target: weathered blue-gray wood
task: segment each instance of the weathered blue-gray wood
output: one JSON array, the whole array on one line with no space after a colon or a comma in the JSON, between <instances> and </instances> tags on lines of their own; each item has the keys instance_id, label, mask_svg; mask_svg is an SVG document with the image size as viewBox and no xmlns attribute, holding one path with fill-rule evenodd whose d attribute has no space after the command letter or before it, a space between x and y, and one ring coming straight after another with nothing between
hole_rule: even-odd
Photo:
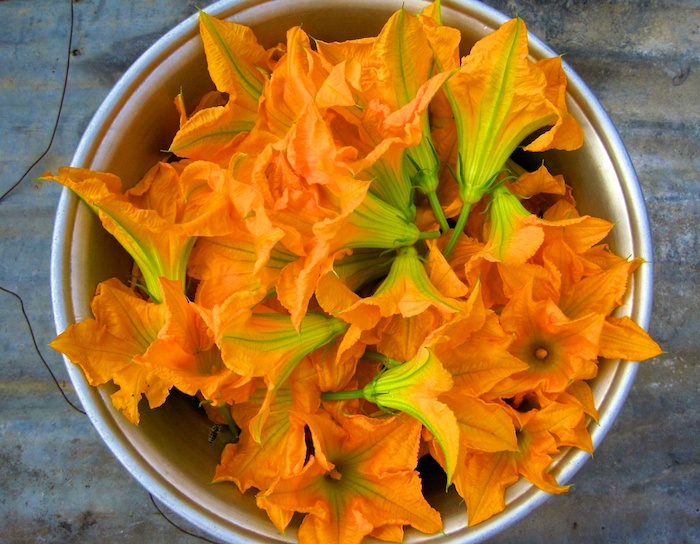
<instances>
[{"instance_id":1,"label":"weathered blue-gray wood","mask_svg":"<svg viewBox=\"0 0 700 544\"><path fill-rule=\"evenodd\" d=\"M498 543L690 543L700 541L700 366L698 223L700 219L700 6L696 0L575 0L561 1L491 0L490 4L510 15L521 15L532 31L561 53L598 96L619 129L637 169L648 204L655 247L652 259L656 274L655 303L651 331L668 353L641 367L633 390L615 425L591 461L576 476L570 493L553 498L525 519L493 540ZM52 542L197 543L168 524L154 508L146 491L135 483L104 446L86 417L71 409L61 397L36 354L16 299L0 290L0 543ZM0 205L0 286L21 294L44 356L71 397L61 358L45 346L54 336L49 287L49 250L58 187L32 181L42 173L67 163L90 117L121 73L159 36L196 10L193 2L182 0L153 0L146 2L74 0L74 27L70 73L64 107L54 143L45 158ZM69 37L70 4L68 0L9 0L0 2L0 195L12 185L47 146L60 99Z\"/></svg>"}]
</instances>

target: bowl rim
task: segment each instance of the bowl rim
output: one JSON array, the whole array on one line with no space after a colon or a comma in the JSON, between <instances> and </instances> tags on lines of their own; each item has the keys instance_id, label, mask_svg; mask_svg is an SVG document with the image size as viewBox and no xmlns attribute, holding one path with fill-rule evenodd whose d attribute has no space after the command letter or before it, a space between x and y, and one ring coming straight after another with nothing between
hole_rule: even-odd
<instances>
[{"instance_id":1,"label":"bowl rim","mask_svg":"<svg viewBox=\"0 0 700 544\"><path fill-rule=\"evenodd\" d=\"M222 540L255 539L261 535L249 528L224 525L219 517L193 501L150 465L121 431L110 410L96 390L88 384L79 368L64 357L68 372L77 394L91 421L108 448L137 481L161 502L200 529ZM579 105L602 140L621 186L630 220L636 254L652 256L651 231L642 191L630 157L615 126L598 99L567 62L563 61L564 70L568 79L568 95ZM102 135L120 107L120 95L132 92L151 69L197 34L198 16L196 12L166 33L143 53L118 80L95 113L82 136L71 161L71 166L82 167L93 158ZM71 293L71 271L70 254L74 223L79 210L80 201L69 189L63 188L57 209L51 247L50 278L55 327L59 334L76 320ZM483 542L524 517L552 496L532 486L499 514L473 527L467 527L437 538L433 535L419 535L414 541L434 539L441 542ZM638 367L637 362L621 361L616 370L613 382L599 410L601 416L598 424L590 429L594 448L598 447L616 419L631 389ZM648 328L652 306L653 266L649 263L635 272L633 318L643 328ZM471 0L443 0L442 7L465 14L495 29L510 18L490 6ZM553 472L560 484L565 484L584 464L591 455L582 450L569 449L560 454L560 459ZM221 0L206 7L207 13L217 17L229 18L249 8L275 3L280 0ZM529 32L530 53L537 58L557 56L555 52L539 38ZM412 4L427 5L425 1L417 0ZM300 4L309 4L308 0L294 0Z\"/></svg>"}]
</instances>

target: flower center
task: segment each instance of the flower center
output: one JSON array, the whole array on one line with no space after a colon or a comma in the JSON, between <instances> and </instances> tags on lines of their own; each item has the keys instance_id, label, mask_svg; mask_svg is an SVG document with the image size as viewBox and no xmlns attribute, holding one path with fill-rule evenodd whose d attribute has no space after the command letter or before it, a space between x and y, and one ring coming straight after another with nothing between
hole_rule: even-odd
<instances>
[{"instance_id":1,"label":"flower center","mask_svg":"<svg viewBox=\"0 0 700 544\"><path fill-rule=\"evenodd\" d=\"M542 361L546 360L548 355L548 351L544 348L539 348L535 350L534 354L536 359L540 361Z\"/></svg>"},{"instance_id":2,"label":"flower center","mask_svg":"<svg viewBox=\"0 0 700 544\"><path fill-rule=\"evenodd\" d=\"M333 468L326 476L330 478L337 481L341 479L342 475L336 468Z\"/></svg>"}]
</instances>

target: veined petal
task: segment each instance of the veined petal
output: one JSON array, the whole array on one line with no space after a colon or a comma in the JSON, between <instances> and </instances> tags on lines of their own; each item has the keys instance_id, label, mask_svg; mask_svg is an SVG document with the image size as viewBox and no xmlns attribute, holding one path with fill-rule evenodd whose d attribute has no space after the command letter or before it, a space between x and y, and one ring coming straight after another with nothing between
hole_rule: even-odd
<instances>
[{"instance_id":1,"label":"veined petal","mask_svg":"<svg viewBox=\"0 0 700 544\"><path fill-rule=\"evenodd\" d=\"M225 105L209 108L197 112L183 123L173 139L168 151L184 158L208 160L222 165L226 165L235 152L236 145L245 135L251 131L255 123L255 114L239 106L234 102L229 102Z\"/></svg>"},{"instance_id":2,"label":"veined petal","mask_svg":"<svg viewBox=\"0 0 700 544\"><path fill-rule=\"evenodd\" d=\"M328 272L321 277L318 283L315 294L317 300L322 309L331 315L337 315L361 301L362 297L357 294L353 291L338 277L333 272ZM363 313L358 312L355 319L346 317L346 321L360 327L364 330L373 328L382 316L377 312L368 311Z\"/></svg>"},{"instance_id":3,"label":"veined petal","mask_svg":"<svg viewBox=\"0 0 700 544\"><path fill-rule=\"evenodd\" d=\"M557 494L567 491L569 486L561 486L548 471L552 461L552 455L559 452L556 436L561 433L566 434L577 428L581 429L580 425L583 415L583 411L579 406L563 404L555 402L539 410L532 410L523 414L517 413L512 414L519 423L518 440L519 452L516 454L519 472L539 488L551 493ZM587 430L583 427L582 432L588 434Z\"/></svg>"},{"instance_id":4,"label":"veined petal","mask_svg":"<svg viewBox=\"0 0 700 544\"><path fill-rule=\"evenodd\" d=\"M446 315L452 315L462 310L462 304L457 300L443 296L431 282L414 247L405 247L400 249L392 264L389 273L372 296L364 298L355 296L346 297L343 303L326 306L334 310L332 314L349 322L360 326L364 323L376 323L380 317L388 317L394 315L409 317L415 316L432 307ZM352 304L344 308L340 307L348 303Z\"/></svg>"},{"instance_id":5,"label":"veined petal","mask_svg":"<svg viewBox=\"0 0 700 544\"><path fill-rule=\"evenodd\" d=\"M149 231L165 229L168 223L160 217L156 211L137 209L121 192L121 180L115 176L101 174L86 170L61 167L57 176L45 175L45 179L50 179L58 182L74 191L79 197L99 215L105 227L134 258L144 274L151 272L152 281L156 282L158 276L162 276L158 259L158 250L151 247L159 242L158 237L153 237ZM172 245L179 258L183 247L189 243L189 236L184 235L179 227L174 228L172 234L174 239L172 244L161 235L163 251L170 255ZM138 229L144 240L139 240L139 233L132 233L130 229Z\"/></svg>"},{"instance_id":6,"label":"veined petal","mask_svg":"<svg viewBox=\"0 0 700 544\"><path fill-rule=\"evenodd\" d=\"M534 225L525 225L523 220L531 215L520 203L519 199L504 187L500 187L493 191L489 209L489 232L486 246L484 250L486 256L501 262L513 264L523 264L538 250L544 240L544 233L541 227Z\"/></svg>"},{"instance_id":7,"label":"veined petal","mask_svg":"<svg viewBox=\"0 0 700 544\"><path fill-rule=\"evenodd\" d=\"M238 315L227 316L228 302L214 310L215 329L217 341L221 348L224 361L229 368L244 376L264 376L273 377L288 363L296 364L307 354L328 342L337 335L347 329L347 325L338 319L328 318L316 313L307 313L298 330L293 326L290 316L260 308L253 312L244 312Z\"/></svg>"},{"instance_id":8,"label":"veined petal","mask_svg":"<svg viewBox=\"0 0 700 544\"><path fill-rule=\"evenodd\" d=\"M98 322L108 329L110 333L132 344L138 354L144 353L159 333L165 321L165 307L145 301L139 297L130 289L116 279L112 278L103 282L99 285L94 298L91 302L91 310Z\"/></svg>"},{"instance_id":9,"label":"veined petal","mask_svg":"<svg viewBox=\"0 0 700 544\"><path fill-rule=\"evenodd\" d=\"M519 477L517 463L514 457L509 451L493 452L494 453L471 452L467 455L466 466L458 471L455 480L455 486L459 494L464 498L466 505L469 525L473 526L504 510L505 506L505 490L518 481Z\"/></svg>"},{"instance_id":10,"label":"veined petal","mask_svg":"<svg viewBox=\"0 0 700 544\"><path fill-rule=\"evenodd\" d=\"M446 471L449 483L455 470L459 448L459 430L454 413L442 402L437 399L440 394L450 390L453 384L451 375L444 369L435 355L428 348L421 348L413 359L380 373L363 390L364 398L382 408L402 411L420 421L433 435L440 445L445 459Z\"/></svg>"},{"instance_id":11,"label":"veined petal","mask_svg":"<svg viewBox=\"0 0 700 544\"><path fill-rule=\"evenodd\" d=\"M383 315L391 315L395 313L400 313L406 317L418 314L427 307L432 305L444 312L451 313L462 311L459 304L455 301L443 296L432 283L429 278L415 248L411 246L402 248L398 252L388 276L375 292L373 297L384 301L391 306L396 305L398 312L387 313L383 311Z\"/></svg>"},{"instance_id":12,"label":"veined petal","mask_svg":"<svg viewBox=\"0 0 700 544\"><path fill-rule=\"evenodd\" d=\"M435 71L439 71L452 70L459 67L459 44L461 40L461 34L457 29L443 25L440 0L435 0L422 11L418 17L424 27L424 31L428 38L434 57Z\"/></svg>"},{"instance_id":13,"label":"veined petal","mask_svg":"<svg viewBox=\"0 0 700 544\"><path fill-rule=\"evenodd\" d=\"M331 64L336 65L348 60L353 59L357 60L363 67L373 66L374 67L378 66L378 60L370 54L376 41L376 37L369 37L339 42L326 42L319 40L315 40L319 54Z\"/></svg>"},{"instance_id":14,"label":"veined petal","mask_svg":"<svg viewBox=\"0 0 700 544\"><path fill-rule=\"evenodd\" d=\"M105 229L112 234L134 259L144 277L149 295L157 302L161 301L159 277L180 281L184 289L187 260L197 236L203 234L220 234L232 229L230 201L223 190L213 190L209 183L225 184L225 172L210 163L195 162L175 167L161 162L155 165L137 185L125 194L121 194L121 183L117 184L118 178L75 168L60 168L57 176L47 176L71 189L98 214ZM138 204L156 206L151 209L138 208ZM214 223L209 219L213 216L218 218Z\"/></svg>"},{"instance_id":15,"label":"veined petal","mask_svg":"<svg viewBox=\"0 0 700 544\"><path fill-rule=\"evenodd\" d=\"M508 349L510 353L528 364L528 370L511 375L496 387L496 393L504 397L509 397L527 390L541 387L544 392L552 393L564 391L574 380L593 378L597 373L597 361L599 345L604 318L601 314L591 313L574 320L569 319L551 300L537 301L532 300L532 287L528 285L514 296L501 313L501 322L505 331L513 333L514 338Z\"/></svg>"},{"instance_id":16,"label":"veined petal","mask_svg":"<svg viewBox=\"0 0 700 544\"><path fill-rule=\"evenodd\" d=\"M518 471L526 478L539 488L549 493L558 494L568 491L569 485L563 486L558 484L555 478L547 471L552 462L552 456L558 452L556 440L548 433L540 433L534 436L526 431L521 431L518 436L521 453L517 457Z\"/></svg>"},{"instance_id":17,"label":"veined petal","mask_svg":"<svg viewBox=\"0 0 700 544\"><path fill-rule=\"evenodd\" d=\"M92 312L96 316L71 325L55 339L49 345L66 356L74 363L80 365L91 385L100 385L109 381L115 370L130 364L133 357L144 353L155 339L165 320L164 309L156 305L150 304L135 296L132 291L115 279L111 279L99 284L91 304Z\"/></svg>"},{"instance_id":18,"label":"veined petal","mask_svg":"<svg viewBox=\"0 0 700 544\"><path fill-rule=\"evenodd\" d=\"M507 188L513 193L520 197L522 205L531 213L536 216L551 219L550 212L560 208L563 212L564 206L575 206L572 190L566 183L562 175L551 175L544 165L532 172L521 171L513 161L509 159L508 167L514 174L519 176L514 182L506 183Z\"/></svg>"},{"instance_id":19,"label":"veined petal","mask_svg":"<svg viewBox=\"0 0 700 544\"><path fill-rule=\"evenodd\" d=\"M307 311L309 303L322 277L332 270L333 262L344 255L346 251L340 251L332 252L326 244L318 244L311 253L305 257L289 263L281 271L276 286L278 300L289 312L295 326L299 326L301 320Z\"/></svg>"},{"instance_id":20,"label":"veined petal","mask_svg":"<svg viewBox=\"0 0 700 544\"><path fill-rule=\"evenodd\" d=\"M435 308L429 308L415 316L405 317L399 314L383 319L374 330L379 339L376 345L377 351L387 357L400 361L407 361L413 358L427 344L427 340L435 329L445 322L445 317Z\"/></svg>"},{"instance_id":21,"label":"veined petal","mask_svg":"<svg viewBox=\"0 0 700 544\"><path fill-rule=\"evenodd\" d=\"M257 240L246 230L238 230L230 235L217 237L199 237L188 262L188 274L199 281L195 299L197 303L209 308L222 303L236 291L248 289L263 289L271 293L283 267L299 258L285 251L283 247L276 243L277 233Z\"/></svg>"},{"instance_id":22,"label":"veined petal","mask_svg":"<svg viewBox=\"0 0 700 544\"><path fill-rule=\"evenodd\" d=\"M459 153L456 171L462 200L469 205L476 202L490 189L496 175L503 167L507 159L524 138L539 128L556 123L558 111L546 97L547 80L541 70L528 60L527 29L521 19L513 19L477 43L468 56L463 59L461 69L447 82L446 87L457 125L459 145Z\"/></svg>"},{"instance_id":23,"label":"veined petal","mask_svg":"<svg viewBox=\"0 0 700 544\"><path fill-rule=\"evenodd\" d=\"M527 365L522 361L509 353L506 348L481 335L477 334L461 346L460 353L440 353L444 361L444 366L452 374L456 389L465 394L477 397L481 396L492 397L489 393L495 386L511 376L517 375L527 369Z\"/></svg>"},{"instance_id":24,"label":"veined petal","mask_svg":"<svg viewBox=\"0 0 700 544\"><path fill-rule=\"evenodd\" d=\"M356 379L357 364L365 351L366 345L362 340L362 331L357 327L350 326L344 335L335 338L331 343L316 350L308 356L316 369L318 385L322 391L343 389L351 380Z\"/></svg>"},{"instance_id":25,"label":"veined petal","mask_svg":"<svg viewBox=\"0 0 700 544\"><path fill-rule=\"evenodd\" d=\"M248 402L232 405L232 416L242 430L239 442L225 446L220 463L217 467L214 481L233 481L243 493L252 486L265 492L278 478L286 478L299 473L304 465L307 453L305 438L305 421L298 417L297 412L314 412L318 406L318 396L314 394L316 374L312 366L302 362L295 370L288 381L280 387L274 400L269 407L269 413L261 432L262 443L257 442L247 430L252 419L256 416L264 402L267 395L265 388L259 389L252 394Z\"/></svg>"},{"instance_id":26,"label":"veined petal","mask_svg":"<svg viewBox=\"0 0 700 544\"><path fill-rule=\"evenodd\" d=\"M122 412L131 423L138 424L140 420L138 405L144 395L147 399L151 409L161 406L165 402L172 384L166 382L144 367L137 365L131 365L115 371L112 377L113 382L119 386L119 390L110 395L114 407Z\"/></svg>"},{"instance_id":27,"label":"veined petal","mask_svg":"<svg viewBox=\"0 0 700 544\"><path fill-rule=\"evenodd\" d=\"M607 220L590 216L584 216L550 221L546 216L543 220L533 217L527 220L544 227L545 236L545 245L549 244L553 239L558 238L562 240L570 247L572 251L578 254L582 254L590 249L606 237L613 228L613 224Z\"/></svg>"},{"instance_id":28,"label":"veined petal","mask_svg":"<svg viewBox=\"0 0 700 544\"><path fill-rule=\"evenodd\" d=\"M313 50L308 36L301 27L296 26L287 31L287 50L276 66L264 91L258 117L257 127L269 132L282 139L286 136L307 104L313 100L324 84L332 70L332 66Z\"/></svg>"},{"instance_id":29,"label":"veined petal","mask_svg":"<svg viewBox=\"0 0 700 544\"><path fill-rule=\"evenodd\" d=\"M599 244L584 252L582 255L587 261L603 270L608 269L625 262L629 259L625 257L619 256L612 252L607 244Z\"/></svg>"},{"instance_id":30,"label":"veined petal","mask_svg":"<svg viewBox=\"0 0 700 544\"><path fill-rule=\"evenodd\" d=\"M410 246L420 239L421 235L414 223L410 222L400 211L371 193L367 193L366 198L355 210L346 217L341 228L333 225L334 247L349 249L357 248L374 249L393 249L405 246ZM328 229L330 225L318 225L315 230L317 235L331 238L323 231Z\"/></svg>"},{"instance_id":31,"label":"veined petal","mask_svg":"<svg viewBox=\"0 0 700 544\"><path fill-rule=\"evenodd\" d=\"M345 148L339 148L318 107L312 101L302 111L291 133L287 150L287 157L293 170L319 194L320 206L336 210L338 214L347 214L356 208L363 200L371 183L357 179L351 168L352 156L348 156Z\"/></svg>"},{"instance_id":32,"label":"veined petal","mask_svg":"<svg viewBox=\"0 0 700 544\"><path fill-rule=\"evenodd\" d=\"M239 375L252 377L259 376L264 377L267 385L267 394L259 413L250 423L250 430L255 440L260 442L262 429L269 412L269 408L278 390L303 358L318 348L327 344L348 328L348 324L338 319L330 318L314 313L307 313L296 328L290 316L259 308L254 311L241 310L235 300L213 310L216 338L225 364Z\"/></svg>"},{"instance_id":33,"label":"veined petal","mask_svg":"<svg viewBox=\"0 0 700 544\"><path fill-rule=\"evenodd\" d=\"M631 275L642 263L642 259L635 259L616 266L600 273L586 277L577 282L570 285L562 295L559 302L559 306L566 315L573 319L577 318L592 312L608 315L617 307L622 305L624 296L627 290L628 282Z\"/></svg>"},{"instance_id":34,"label":"veined petal","mask_svg":"<svg viewBox=\"0 0 700 544\"><path fill-rule=\"evenodd\" d=\"M342 61L333 67L314 98L314 102L318 108L324 111L330 108L352 108L356 107L356 90L359 85L359 81L361 77L361 68L357 59L351 58Z\"/></svg>"},{"instance_id":35,"label":"veined petal","mask_svg":"<svg viewBox=\"0 0 700 544\"><path fill-rule=\"evenodd\" d=\"M148 294L158 303L162 298L158 281L158 277L179 280L184 288L187 259L195 241L195 237L186 235L180 226L167 224L152 210L137 210L116 200L94 203L94 205L106 230L116 238L124 248L134 259L144 277Z\"/></svg>"},{"instance_id":36,"label":"veined petal","mask_svg":"<svg viewBox=\"0 0 700 544\"><path fill-rule=\"evenodd\" d=\"M517 451L518 447L515 429L512 420L505 408L494 402L488 402L465 393L456 387L439 397L441 401L446 403L456 416L460 431L460 443L469 450L494 452L501 451Z\"/></svg>"},{"instance_id":37,"label":"veined petal","mask_svg":"<svg viewBox=\"0 0 700 544\"><path fill-rule=\"evenodd\" d=\"M397 525L409 524L421 531L431 533L439 531L441 524L439 514L428 505L420 492L420 479L415 469L421 426L413 419L390 418L377 420L361 416L343 418L340 425L329 418L318 415L306 415L305 419L311 431L315 453L299 475L280 480L269 492L257 496L257 503L276 519L280 519L279 511L294 511L306 514L299 531L300 541L328 544L357 544L368 534L376 534L374 529L390 523ZM283 518L278 528L285 529Z\"/></svg>"},{"instance_id":38,"label":"veined petal","mask_svg":"<svg viewBox=\"0 0 700 544\"><path fill-rule=\"evenodd\" d=\"M418 18L402 8L390 17L375 41L372 48L372 55L383 61L376 72L377 80L380 87L384 89L383 95L384 101L392 105L396 110L409 102L416 96L418 89L430 76L433 66L433 54L421 23Z\"/></svg>"},{"instance_id":39,"label":"veined petal","mask_svg":"<svg viewBox=\"0 0 700 544\"><path fill-rule=\"evenodd\" d=\"M235 23L220 20L200 11L199 19L201 36L203 41L210 75L219 91L229 93L230 99L252 112L257 112L259 98L262 93L268 67L268 55L258 43L253 31L249 27Z\"/></svg>"},{"instance_id":40,"label":"veined petal","mask_svg":"<svg viewBox=\"0 0 700 544\"><path fill-rule=\"evenodd\" d=\"M527 172L520 173L515 181L507 184L507 187L512 193L529 200L534 197L542 193L563 196L566 194L567 190L564 178L560 175L552 175L543 164L538 169L532 172Z\"/></svg>"},{"instance_id":41,"label":"veined petal","mask_svg":"<svg viewBox=\"0 0 700 544\"><path fill-rule=\"evenodd\" d=\"M242 390L248 386L250 379L238 375L229 370L223 363L219 348L215 345L213 334L196 305L187 300L176 282L161 278L161 288L164 298L162 304L165 308L165 323L152 343L140 359L140 363L153 374L187 394L193 396L199 393L206 399L212 400L217 406L245 394Z\"/></svg>"}]
</instances>

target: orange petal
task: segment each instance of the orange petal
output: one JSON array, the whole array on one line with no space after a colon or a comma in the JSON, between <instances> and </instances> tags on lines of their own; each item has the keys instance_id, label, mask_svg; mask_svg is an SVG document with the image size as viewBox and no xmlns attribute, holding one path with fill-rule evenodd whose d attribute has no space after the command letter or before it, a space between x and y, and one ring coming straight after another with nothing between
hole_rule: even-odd
<instances>
[{"instance_id":1,"label":"orange petal","mask_svg":"<svg viewBox=\"0 0 700 544\"><path fill-rule=\"evenodd\" d=\"M617 318L613 317L607 317L601 334L600 349L600 355L607 358L614 359L618 358L635 361L642 361L659 355L663 352L659 345L641 327L628 317Z\"/></svg>"},{"instance_id":2,"label":"orange petal","mask_svg":"<svg viewBox=\"0 0 700 544\"><path fill-rule=\"evenodd\" d=\"M507 452L488 453L472 452L467 455L466 466L456 474L455 485L459 494L464 498L466 505L469 525L473 526L504 510L505 506L505 490L519 479L516 460Z\"/></svg>"},{"instance_id":3,"label":"orange petal","mask_svg":"<svg viewBox=\"0 0 700 544\"><path fill-rule=\"evenodd\" d=\"M445 258L434 241L427 241L429 249L427 260L427 265L430 281L444 296L454 298L462 297L467 295L468 289L466 285L460 280L452 267Z\"/></svg>"},{"instance_id":4,"label":"orange petal","mask_svg":"<svg viewBox=\"0 0 700 544\"><path fill-rule=\"evenodd\" d=\"M440 396L441 400L446 403L455 414L459 426L460 444L470 450L489 452L508 451L517 451L518 447L515 430L512 420L505 408L493 402L488 402L465 393L458 388L455 388L449 392Z\"/></svg>"},{"instance_id":5,"label":"orange petal","mask_svg":"<svg viewBox=\"0 0 700 544\"><path fill-rule=\"evenodd\" d=\"M200 32L204 45L209 72L218 90L232 95L230 99L251 112L256 112L258 108L258 100L262 92L265 79L264 71L267 67L268 58L265 50L258 43L251 28L236 23L220 20L200 11L199 19L200 25Z\"/></svg>"},{"instance_id":6,"label":"orange petal","mask_svg":"<svg viewBox=\"0 0 700 544\"><path fill-rule=\"evenodd\" d=\"M275 399L270 405L270 413L261 431L262 443L255 441L252 435L246 430L250 422L260 410L266 396L265 389L260 389L254 393L246 403L233 405L233 417L242 430L239 443L227 445L222 455L221 461L216 470L214 481L234 481L242 493L252 486L265 492L276 479L292 476L300 472L306 458L305 428L306 423L295 415L297 411L315 411L318 406L318 398L315 402L309 399L309 392L313 390L316 377L313 367L302 363L291 376L289 381L281 387Z\"/></svg>"},{"instance_id":7,"label":"orange petal","mask_svg":"<svg viewBox=\"0 0 700 544\"><path fill-rule=\"evenodd\" d=\"M546 98L557 107L559 116L554 126L525 147L525 151L543 151L549 149L575 150L583 145L584 137L582 129L575 119L568 111L566 100L566 91L567 79L563 69L561 57L543 59L537 62L537 67L541 69L547 80Z\"/></svg>"},{"instance_id":8,"label":"orange petal","mask_svg":"<svg viewBox=\"0 0 700 544\"><path fill-rule=\"evenodd\" d=\"M428 349L423 346L413 358L397 366L385 370L363 389L365 399L383 408L401 411L417 419L429 430L439 444L445 460L445 468L449 484L456 468L460 440L457 421L454 414L447 405L437 399L439 395L450 390L453 385L452 377L443 367L438 358Z\"/></svg>"},{"instance_id":9,"label":"orange petal","mask_svg":"<svg viewBox=\"0 0 700 544\"><path fill-rule=\"evenodd\" d=\"M477 203L492 184L495 176L503 167L507 159L525 137L537 129L554 123L558 116L557 110L545 96L547 81L541 70L528 60L527 29L521 19L513 19L478 42L463 60L460 70L447 82L446 86L457 124L459 145L459 156L456 169L462 201L469 204Z\"/></svg>"},{"instance_id":10,"label":"orange petal","mask_svg":"<svg viewBox=\"0 0 700 544\"><path fill-rule=\"evenodd\" d=\"M418 18L402 8L394 13L389 19L378 36L372 47L372 55L383 61L376 73L377 83L383 88L382 99L396 110L409 102L417 95L418 87L428 80L432 70L433 62L433 53L422 25Z\"/></svg>"},{"instance_id":11,"label":"orange petal","mask_svg":"<svg viewBox=\"0 0 700 544\"><path fill-rule=\"evenodd\" d=\"M441 529L439 514L428 505L421 493L420 479L415 469L421 428L419 423L411 419L388 418L380 420L359 416L343 418L342 427L328 418L310 415L305 417L314 441L315 453L298 476L280 480L269 492L257 497L258 505L274 515L278 510L308 513L302 522L299 532L300 540L306 542L330 543L359 542L377 527L385 526L388 519L393 524L409 524L423 532L433 533Z\"/></svg>"},{"instance_id":12,"label":"orange petal","mask_svg":"<svg viewBox=\"0 0 700 544\"><path fill-rule=\"evenodd\" d=\"M248 111L241 108L234 102L230 102L224 106L209 108L199 111L182 124L175 136L168 150L180 157L195 159L208 160L222 165L226 165L235 152L236 146L245 135L253 129L255 122L255 115Z\"/></svg>"},{"instance_id":13,"label":"orange petal","mask_svg":"<svg viewBox=\"0 0 700 544\"><path fill-rule=\"evenodd\" d=\"M586 277L575 283L570 285L560 298L559 305L563 312L572 319L594 312L604 315L609 315L614 309L623 304L623 298L627 290L629 277L642 263L642 259L635 259L616 266L600 273Z\"/></svg>"},{"instance_id":14,"label":"orange petal","mask_svg":"<svg viewBox=\"0 0 700 544\"><path fill-rule=\"evenodd\" d=\"M148 302L134 295L132 291L115 279L111 279L100 284L90 306L95 317L72 325L52 342L51 346L64 354L83 369L89 382L93 385L99 385L111 380L121 388L111 396L113 403L134 425L139 422L138 403L145 394L152 408L161 405L168 395L171 384L163 380L141 364L141 356L146 353L158 336L165 322L165 306Z\"/></svg>"}]
</instances>

